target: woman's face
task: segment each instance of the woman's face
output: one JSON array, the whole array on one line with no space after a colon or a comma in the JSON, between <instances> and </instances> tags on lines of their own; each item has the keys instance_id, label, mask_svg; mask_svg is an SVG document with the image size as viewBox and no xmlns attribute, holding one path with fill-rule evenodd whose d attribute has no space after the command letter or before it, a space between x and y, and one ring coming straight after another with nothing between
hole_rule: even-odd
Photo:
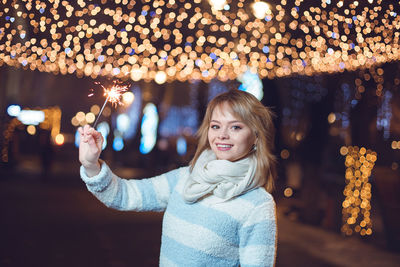
<instances>
[{"instance_id":1,"label":"woman's face","mask_svg":"<svg viewBox=\"0 0 400 267\"><path fill-rule=\"evenodd\" d=\"M213 111L208 131L208 140L211 148L216 155L217 159L224 160L235 161L247 156L256 140L252 130L243 122L240 119L233 115L231 108L225 103L224 103L217 106Z\"/></svg>"}]
</instances>

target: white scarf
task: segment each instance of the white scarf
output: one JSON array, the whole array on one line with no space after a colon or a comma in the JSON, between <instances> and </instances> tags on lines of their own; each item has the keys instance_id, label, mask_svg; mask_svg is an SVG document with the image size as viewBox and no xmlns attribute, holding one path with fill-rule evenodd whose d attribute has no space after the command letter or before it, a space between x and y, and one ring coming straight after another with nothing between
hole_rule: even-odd
<instances>
[{"instance_id":1,"label":"white scarf","mask_svg":"<svg viewBox=\"0 0 400 267\"><path fill-rule=\"evenodd\" d=\"M204 150L201 154L187 180L183 190L183 196L186 202L193 203L203 197L209 195L213 195L225 201L248 191L254 188L261 186L255 178L256 168L257 162L254 155L252 155L241 160L234 162L226 160L217 160L213 150Z\"/></svg>"}]
</instances>

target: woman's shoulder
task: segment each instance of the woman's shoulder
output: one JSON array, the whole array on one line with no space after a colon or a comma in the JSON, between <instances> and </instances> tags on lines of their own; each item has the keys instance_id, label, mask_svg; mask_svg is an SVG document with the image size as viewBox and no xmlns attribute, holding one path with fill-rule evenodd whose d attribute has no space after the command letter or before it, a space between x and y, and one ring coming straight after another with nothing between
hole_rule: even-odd
<instances>
[{"instance_id":1,"label":"woman's shoulder","mask_svg":"<svg viewBox=\"0 0 400 267\"><path fill-rule=\"evenodd\" d=\"M244 220L243 222L246 226L249 222L253 223L262 220L267 220L275 217L275 202L272 195L266 191L264 187L259 187L248 192L240 196L241 200L249 203L247 209L245 209L244 216Z\"/></svg>"},{"instance_id":2,"label":"woman's shoulder","mask_svg":"<svg viewBox=\"0 0 400 267\"><path fill-rule=\"evenodd\" d=\"M274 203L274 200L272 195L269 192L268 193L264 187L258 187L258 188L251 190L240 196L243 200L250 202L255 206L265 205L267 203Z\"/></svg>"}]
</instances>

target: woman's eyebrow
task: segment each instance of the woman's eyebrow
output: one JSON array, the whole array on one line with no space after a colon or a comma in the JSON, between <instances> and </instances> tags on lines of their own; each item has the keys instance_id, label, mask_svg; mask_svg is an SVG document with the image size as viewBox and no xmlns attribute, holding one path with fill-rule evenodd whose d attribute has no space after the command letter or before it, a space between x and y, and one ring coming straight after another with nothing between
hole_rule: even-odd
<instances>
[{"instance_id":1,"label":"woman's eyebrow","mask_svg":"<svg viewBox=\"0 0 400 267\"><path fill-rule=\"evenodd\" d=\"M241 121L237 120L234 120L226 122L229 124L238 123L244 123ZM220 123L220 121L216 120L212 120L209 122Z\"/></svg>"}]
</instances>

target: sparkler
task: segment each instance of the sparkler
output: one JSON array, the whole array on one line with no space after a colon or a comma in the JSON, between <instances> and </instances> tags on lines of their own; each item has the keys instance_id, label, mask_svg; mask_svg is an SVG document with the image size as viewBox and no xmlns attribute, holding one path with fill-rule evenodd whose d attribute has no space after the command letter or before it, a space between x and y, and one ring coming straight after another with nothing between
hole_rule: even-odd
<instances>
[{"instance_id":1,"label":"sparkler","mask_svg":"<svg viewBox=\"0 0 400 267\"><path fill-rule=\"evenodd\" d=\"M127 91L129 86L117 83L117 81L114 81L112 87L108 89L101 84L97 83L100 84L104 91L104 96L106 96L106 99L101 109L93 126L93 128L95 128L102 113L108 101L109 102L115 107L119 104L124 104L120 101L123 93L123 92ZM89 96L92 95L91 93Z\"/></svg>"}]
</instances>

